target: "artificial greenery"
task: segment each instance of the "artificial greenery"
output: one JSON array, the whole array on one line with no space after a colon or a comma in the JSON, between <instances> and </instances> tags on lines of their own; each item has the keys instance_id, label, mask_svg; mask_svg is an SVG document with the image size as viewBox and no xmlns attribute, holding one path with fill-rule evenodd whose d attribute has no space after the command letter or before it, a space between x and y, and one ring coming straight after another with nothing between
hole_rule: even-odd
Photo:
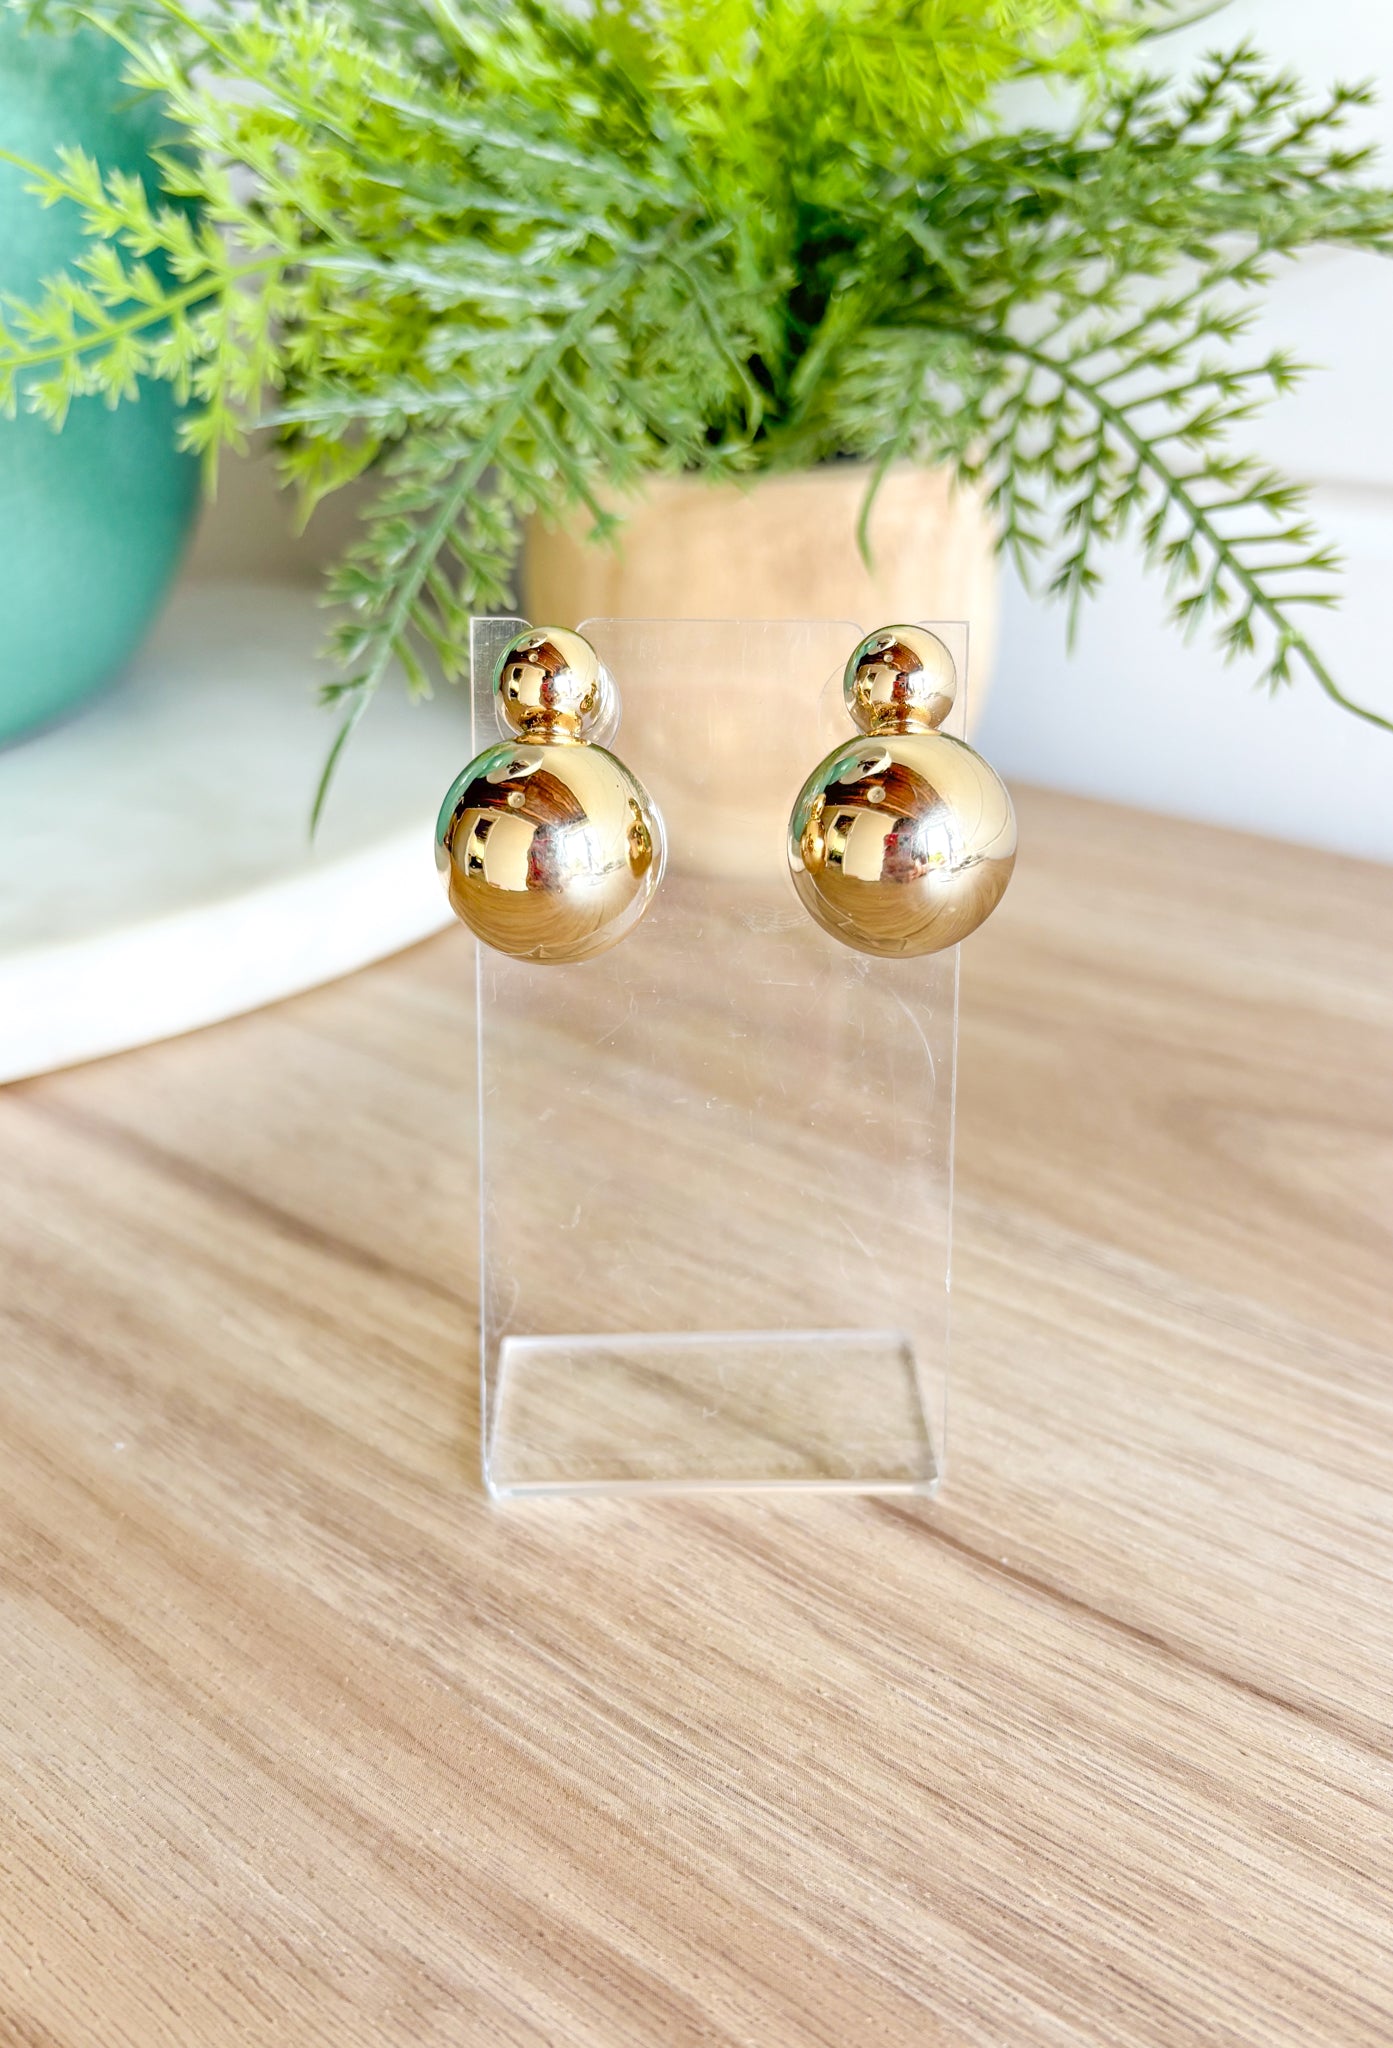
<instances>
[{"instance_id":1,"label":"artificial greenery","mask_svg":"<svg viewBox=\"0 0 1393 2048\"><path fill-rule=\"evenodd\" d=\"M1317 105L1245 47L1210 59L1180 87L1145 72L1157 12L1111 0L529 0L190 0L22 0L51 29L77 17L123 42L133 84L164 95L179 143L160 158L161 192L102 169L74 147L55 168L28 166L39 199L79 207L91 250L0 328L0 392L60 421L74 396L132 397L142 376L169 379L185 403L184 436L214 470L218 449L268 425L303 509L371 467L381 481L359 542L336 570L339 746L395 661L416 691L460 665L469 612L505 606L521 520L586 507L603 539L615 498L653 469L730 474L859 456L878 474L899 457L944 463L990 487L1003 547L1073 605L1096 586L1103 544L1129 534L1166 577L1181 622L1213 621L1229 654L1253 654L1273 685L1301 667L1353 711L1306 635L1307 608L1331 602L1333 557L1316 539L1297 489L1234 446L1233 430L1298 373L1286 356L1245 354L1241 340L1276 262L1320 240L1390 250L1393 201L1341 133L1365 88L1338 88Z\"/></svg>"}]
</instances>

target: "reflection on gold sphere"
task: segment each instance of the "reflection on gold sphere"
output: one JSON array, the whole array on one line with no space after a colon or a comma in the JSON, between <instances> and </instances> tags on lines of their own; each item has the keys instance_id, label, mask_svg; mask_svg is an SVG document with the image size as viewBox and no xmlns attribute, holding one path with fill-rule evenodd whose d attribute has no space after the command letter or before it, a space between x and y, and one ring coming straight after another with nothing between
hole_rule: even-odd
<instances>
[{"instance_id":1,"label":"reflection on gold sphere","mask_svg":"<svg viewBox=\"0 0 1393 2048\"><path fill-rule=\"evenodd\" d=\"M852 740L828 756L805 784L791 812L788 853L795 889L814 920L836 938L859 951L884 957L921 955L941 950L970 935L994 909L1009 882L1016 852L1016 825L1009 793L993 769L965 743L934 731L874 733Z\"/></svg>"},{"instance_id":2,"label":"reflection on gold sphere","mask_svg":"<svg viewBox=\"0 0 1393 2048\"><path fill-rule=\"evenodd\" d=\"M641 919L659 883L665 851L660 817L640 783L613 755L597 745L527 743L524 739L495 746L473 760L447 793L436 828L436 857L453 910L478 938L503 953L544 963L574 962L600 954L623 938Z\"/></svg>"},{"instance_id":3,"label":"reflection on gold sphere","mask_svg":"<svg viewBox=\"0 0 1393 2048\"><path fill-rule=\"evenodd\" d=\"M561 627L528 628L509 643L496 664L494 678L496 710L503 728L522 736L566 741L582 739L610 721L617 702L613 681L594 648L579 633Z\"/></svg>"},{"instance_id":4,"label":"reflection on gold sphere","mask_svg":"<svg viewBox=\"0 0 1393 2048\"><path fill-rule=\"evenodd\" d=\"M956 693L956 674L952 656L942 640L925 628L911 625L894 625L876 630L860 642L846 665L843 696L854 723L863 734L936 730L952 709Z\"/></svg>"}]
</instances>

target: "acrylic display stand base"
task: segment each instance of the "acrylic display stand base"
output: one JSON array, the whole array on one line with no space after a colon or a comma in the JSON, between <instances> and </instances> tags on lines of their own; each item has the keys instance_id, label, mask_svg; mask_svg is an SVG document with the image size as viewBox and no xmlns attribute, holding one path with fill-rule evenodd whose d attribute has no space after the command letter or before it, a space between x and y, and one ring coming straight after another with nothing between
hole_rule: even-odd
<instances>
[{"instance_id":1,"label":"acrylic display stand base","mask_svg":"<svg viewBox=\"0 0 1393 2048\"><path fill-rule=\"evenodd\" d=\"M592 622L582 625L617 678L624 711L612 749L645 783L665 818L669 857L659 894L640 927L605 956L574 965L541 967L478 949L483 1440L486 1483L495 1495L791 1487L932 1493L942 1473L957 998L957 951L918 960L879 961L836 944L804 915L787 874L783 835L793 797L820 757L852 732L840 696L841 667L863 628L852 622ZM473 625L474 747L497 738L490 686L495 657L521 622L489 619ZM760 721L760 680L777 672L807 677L804 712L772 731ZM966 675L966 629L935 624Z\"/></svg>"}]
</instances>

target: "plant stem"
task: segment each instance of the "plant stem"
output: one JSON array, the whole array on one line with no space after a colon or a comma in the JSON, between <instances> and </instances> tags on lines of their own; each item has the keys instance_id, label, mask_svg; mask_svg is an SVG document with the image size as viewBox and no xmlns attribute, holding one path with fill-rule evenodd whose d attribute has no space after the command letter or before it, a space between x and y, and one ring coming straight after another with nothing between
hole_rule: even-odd
<instances>
[{"instance_id":1,"label":"plant stem","mask_svg":"<svg viewBox=\"0 0 1393 2048\"><path fill-rule=\"evenodd\" d=\"M1342 708L1382 730L1393 732L1393 720L1349 698L1341 691L1311 643L1284 617L1278 602L1268 595L1211 520L1207 509L1117 406L1071 366L1014 337L946 326L943 330L970 339L994 352L1014 355L1062 382L1097 413L1133 452L1139 464L1153 475L1169 500L1190 520L1192 533L1199 535L1244 594L1252 612L1264 619L1285 646L1300 658L1323 691Z\"/></svg>"},{"instance_id":2,"label":"plant stem","mask_svg":"<svg viewBox=\"0 0 1393 2048\"><path fill-rule=\"evenodd\" d=\"M0 368L27 369L62 360L70 360L94 348L106 346L122 336L167 319L172 315L218 294L247 276L256 275L287 260L279 256L268 256L254 263L238 266L163 297L159 303L48 348L7 353L0 345Z\"/></svg>"}]
</instances>

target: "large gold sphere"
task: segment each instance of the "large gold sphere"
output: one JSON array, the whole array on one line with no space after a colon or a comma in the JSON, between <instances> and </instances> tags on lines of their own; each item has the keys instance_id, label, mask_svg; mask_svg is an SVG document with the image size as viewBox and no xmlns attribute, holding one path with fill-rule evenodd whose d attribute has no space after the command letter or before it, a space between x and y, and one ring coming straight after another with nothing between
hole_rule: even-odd
<instances>
[{"instance_id":1,"label":"large gold sphere","mask_svg":"<svg viewBox=\"0 0 1393 2048\"><path fill-rule=\"evenodd\" d=\"M529 628L514 638L499 658L494 671L495 706L502 728L524 737L552 740L580 739L612 722L618 706L612 678L593 647L579 634L563 627Z\"/></svg>"},{"instance_id":2,"label":"large gold sphere","mask_svg":"<svg viewBox=\"0 0 1393 2048\"><path fill-rule=\"evenodd\" d=\"M639 781L609 752L595 744L510 742L491 748L471 762L447 793L436 829L437 862L455 913L483 942L506 954L543 963L575 962L596 956L620 941L643 916L659 883L665 852L661 819Z\"/></svg>"},{"instance_id":3,"label":"large gold sphere","mask_svg":"<svg viewBox=\"0 0 1393 2048\"><path fill-rule=\"evenodd\" d=\"M885 957L930 954L968 937L996 907L1010 879L1016 852L1016 823L1008 791L993 769L965 743L935 731L871 733L851 740L827 757L804 785L790 817L788 856L797 894L816 922L840 941L864 953Z\"/></svg>"}]
</instances>

